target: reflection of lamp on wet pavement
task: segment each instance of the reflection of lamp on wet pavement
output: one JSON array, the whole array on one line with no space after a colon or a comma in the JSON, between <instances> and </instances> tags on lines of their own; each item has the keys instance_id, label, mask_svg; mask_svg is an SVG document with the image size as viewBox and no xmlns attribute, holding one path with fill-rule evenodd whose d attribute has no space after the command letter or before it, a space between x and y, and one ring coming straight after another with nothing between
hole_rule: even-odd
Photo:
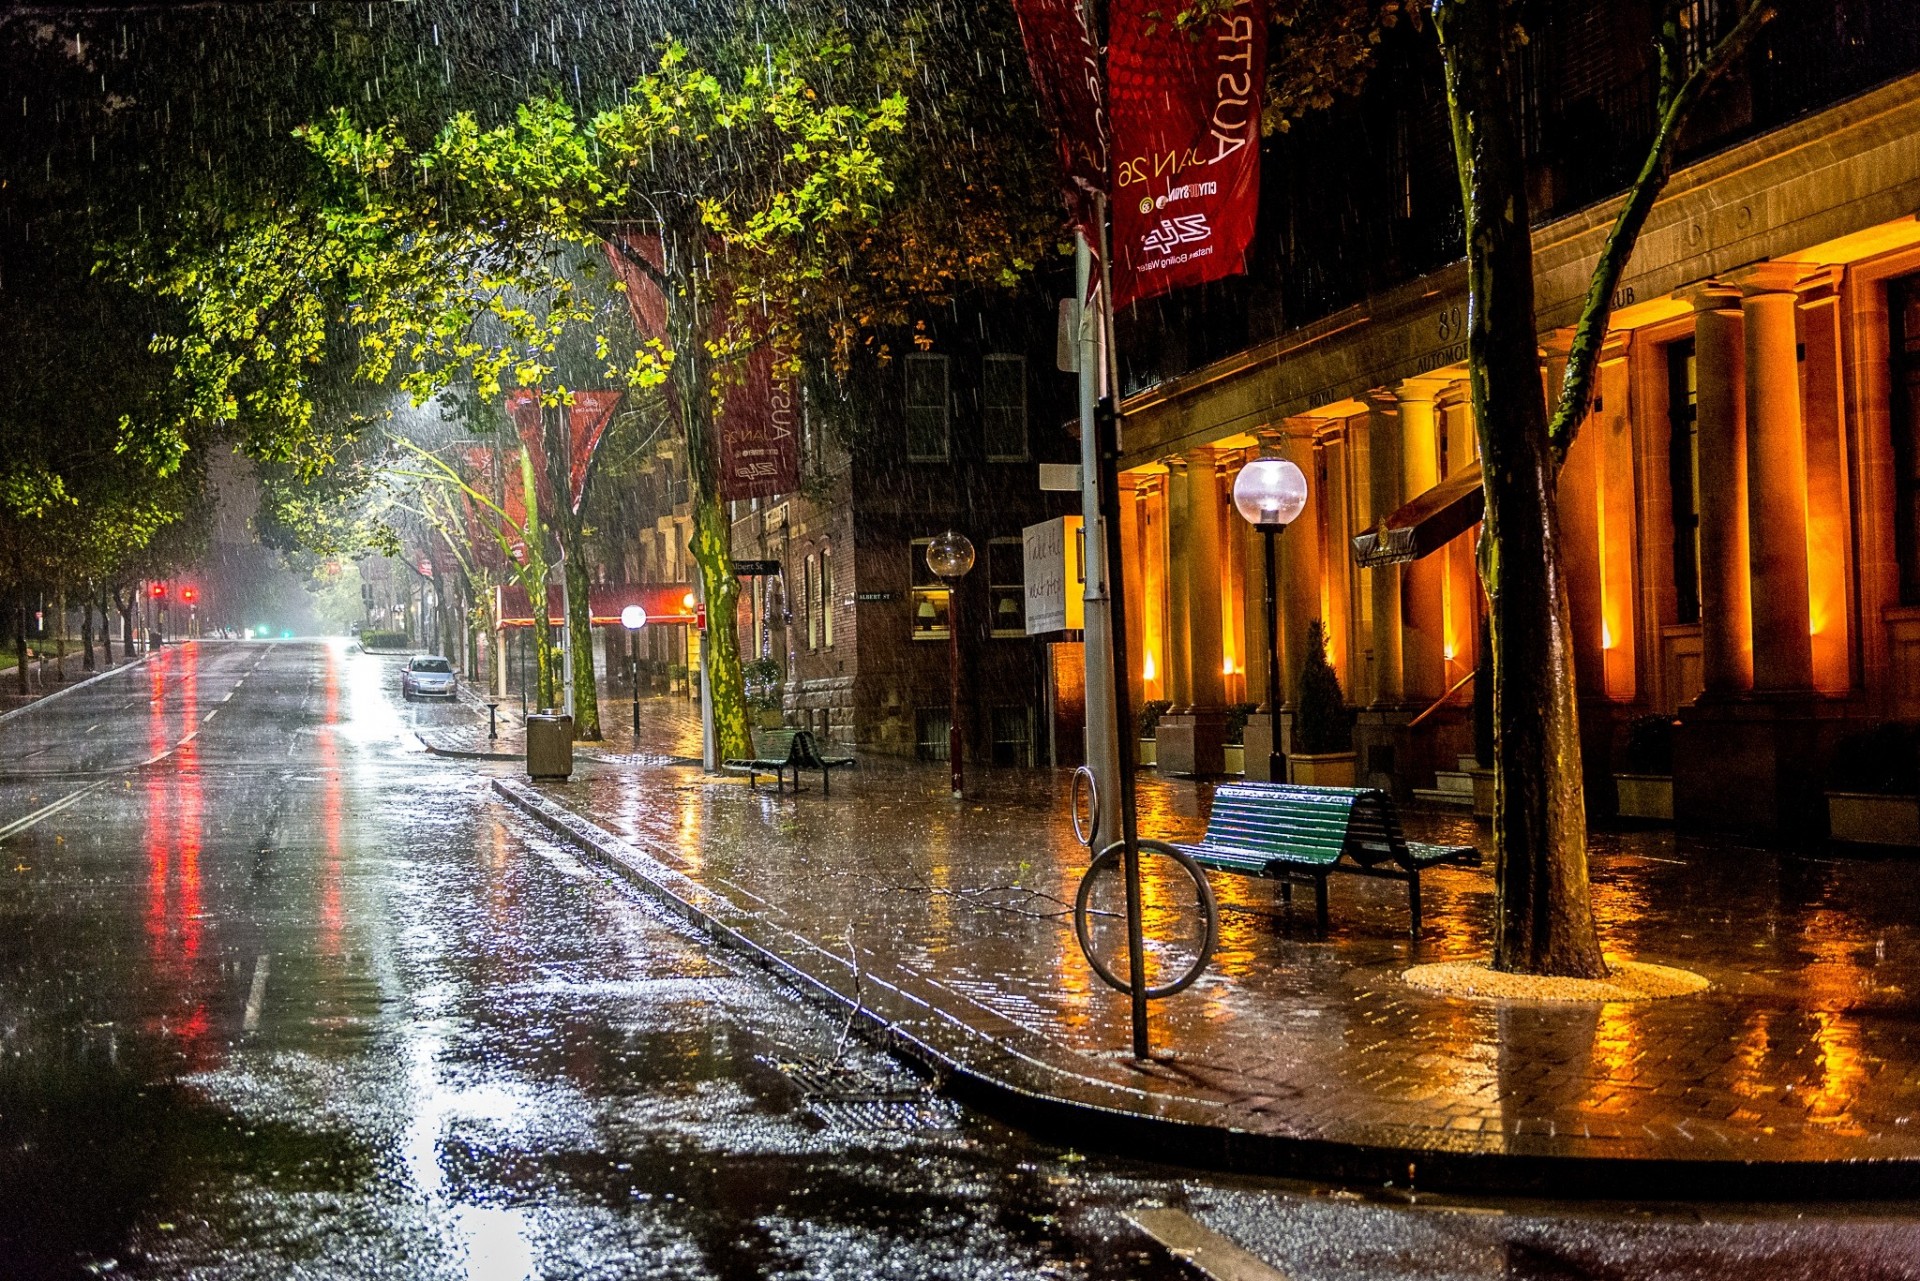
<instances>
[{"instance_id":1,"label":"reflection of lamp on wet pavement","mask_svg":"<svg viewBox=\"0 0 1920 1281\"><path fill-rule=\"evenodd\" d=\"M950 529L932 539L927 548L926 561L930 570L948 585L948 625L950 644L951 693L949 739L949 753L953 797L962 798L963 792L959 628L959 582L975 564L975 550L969 539ZM931 602L923 598L922 609L931 613Z\"/></svg>"},{"instance_id":2,"label":"reflection of lamp on wet pavement","mask_svg":"<svg viewBox=\"0 0 1920 1281\"><path fill-rule=\"evenodd\" d=\"M637 679L637 633L648 622L645 609L636 603L623 608L620 616L622 625L628 631L628 663L632 695L632 731L637 749L639 725L638 717L639 691Z\"/></svg>"},{"instance_id":3,"label":"reflection of lamp on wet pavement","mask_svg":"<svg viewBox=\"0 0 1920 1281\"><path fill-rule=\"evenodd\" d=\"M1279 718L1281 684L1278 654L1275 554L1276 537L1303 512L1309 494L1306 479L1299 467L1286 459L1263 457L1249 461L1238 473L1233 486L1233 502L1240 515L1265 537L1265 611L1268 653L1267 700L1270 723L1269 782L1283 782L1286 778L1284 755L1280 749Z\"/></svg>"}]
</instances>

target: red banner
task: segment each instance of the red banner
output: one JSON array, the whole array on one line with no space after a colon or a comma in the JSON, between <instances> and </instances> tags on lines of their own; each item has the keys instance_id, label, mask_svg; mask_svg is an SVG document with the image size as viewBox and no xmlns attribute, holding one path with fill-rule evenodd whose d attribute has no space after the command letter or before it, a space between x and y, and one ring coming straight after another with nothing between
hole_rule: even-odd
<instances>
[{"instance_id":1,"label":"red banner","mask_svg":"<svg viewBox=\"0 0 1920 1281\"><path fill-rule=\"evenodd\" d=\"M799 388L789 375L776 375L777 353L763 341L744 356L736 381L725 389L717 419L720 469L720 497L724 500L777 496L799 490ZM662 291L640 261L660 271L664 261L658 236L619 233L619 244L608 244L609 263L624 287L636 328L643 338L665 338L666 308ZM709 339L720 334L728 318L718 308L710 317ZM755 313L749 313L742 321L751 328Z\"/></svg>"},{"instance_id":2,"label":"red banner","mask_svg":"<svg viewBox=\"0 0 1920 1281\"><path fill-rule=\"evenodd\" d=\"M589 390L573 392L573 403L567 407L570 451L569 464L570 501L572 513L580 513L587 474L606 428L623 395L617 390ZM523 444L528 449L535 467L537 498L549 510L554 498L547 469L543 410L537 389L521 388L508 392L505 405ZM517 474L517 465L508 478L509 497L523 509L506 506L514 520L524 522L524 486Z\"/></svg>"},{"instance_id":3,"label":"red banner","mask_svg":"<svg viewBox=\"0 0 1920 1281\"><path fill-rule=\"evenodd\" d=\"M1113 222L1116 306L1243 272L1258 210L1261 91L1265 69L1266 18L1261 0L1239 0L1189 31L1177 28L1164 0L1111 0L1108 68L1114 147Z\"/></svg>"},{"instance_id":4,"label":"red banner","mask_svg":"<svg viewBox=\"0 0 1920 1281\"><path fill-rule=\"evenodd\" d=\"M742 380L727 389L720 410L721 499L726 500L773 497L799 490L798 391L790 375L775 370L777 354L770 343L762 342L745 356Z\"/></svg>"},{"instance_id":5,"label":"red banner","mask_svg":"<svg viewBox=\"0 0 1920 1281\"><path fill-rule=\"evenodd\" d=\"M641 605L649 626L690 625L696 621L696 607L691 603L692 589L690 584L593 584L590 589L589 611L594 626L620 626L623 609L630 605ZM533 619L527 591L517 583L507 583L494 587L497 623L504 627L529 627ZM556 627L565 627L561 586L549 583L546 594L550 624Z\"/></svg>"},{"instance_id":6,"label":"red banner","mask_svg":"<svg viewBox=\"0 0 1920 1281\"><path fill-rule=\"evenodd\" d=\"M1100 244L1098 212L1093 198L1107 189L1108 140L1104 83L1097 40L1088 26L1088 9L1082 0L1013 0L1043 120L1055 134L1066 184L1065 195L1071 223L1096 247Z\"/></svg>"}]
</instances>

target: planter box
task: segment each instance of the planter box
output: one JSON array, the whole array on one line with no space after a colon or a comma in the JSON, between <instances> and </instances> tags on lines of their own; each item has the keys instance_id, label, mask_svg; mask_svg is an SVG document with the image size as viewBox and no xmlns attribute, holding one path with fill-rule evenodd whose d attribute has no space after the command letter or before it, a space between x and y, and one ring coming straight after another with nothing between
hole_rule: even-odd
<instances>
[{"instance_id":1,"label":"planter box","mask_svg":"<svg viewBox=\"0 0 1920 1281\"><path fill-rule=\"evenodd\" d=\"M1231 775L1245 775L1245 759L1246 753L1244 744L1226 744L1223 749L1224 759L1224 772Z\"/></svg>"},{"instance_id":2,"label":"planter box","mask_svg":"<svg viewBox=\"0 0 1920 1281\"><path fill-rule=\"evenodd\" d=\"M1669 775L1614 774L1618 799L1617 813L1620 818L1650 821L1671 822L1673 818L1673 778Z\"/></svg>"},{"instance_id":3,"label":"planter box","mask_svg":"<svg viewBox=\"0 0 1920 1281\"><path fill-rule=\"evenodd\" d=\"M1828 792L1827 797L1830 837L1837 842L1912 847L1920 847L1920 797L1895 795Z\"/></svg>"},{"instance_id":4,"label":"planter box","mask_svg":"<svg viewBox=\"0 0 1920 1281\"><path fill-rule=\"evenodd\" d=\"M1355 786L1357 753L1353 751L1325 754L1289 754L1287 758L1291 782L1303 785L1351 788Z\"/></svg>"},{"instance_id":5,"label":"planter box","mask_svg":"<svg viewBox=\"0 0 1920 1281\"><path fill-rule=\"evenodd\" d=\"M1137 763L1142 766L1155 766L1157 762L1157 740L1152 738L1143 738L1138 740L1138 748Z\"/></svg>"}]
</instances>

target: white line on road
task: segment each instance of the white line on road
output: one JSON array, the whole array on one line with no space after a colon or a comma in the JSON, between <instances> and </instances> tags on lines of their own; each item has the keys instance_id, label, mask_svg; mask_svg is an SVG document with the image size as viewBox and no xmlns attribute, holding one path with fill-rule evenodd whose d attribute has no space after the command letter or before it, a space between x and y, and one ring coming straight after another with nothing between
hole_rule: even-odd
<instances>
[{"instance_id":1,"label":"white line on road","mask_svg":"<svg viewBox=\"0 0 1920 1281\"><path fill-rule=\"evenodd\" d=\"M219 709L217 706L207 712L202 718L202 724L204 724L212 719Z\"/></svg>"},{"instance_id":2,"label":"white line on road","mask_svg":"<svg viewBox=\"0 0 1920 1281\"><path fill-rule=\"evenodd\" d=\"M1131 1211L1127 1217L1177 1259L1212 1281L1287 1281L1287 1276L1219 1233L1202 1225L1185 1212L1174 1208L1150 1208Z\"/></svg>"},{"instance_id":3,"label":"white line on road","mask_svg":"<svg viewBox=\"0 0 1920 1281\"><path fill-rule=\"evenodd\" d=\"M259 1024L269 970L269 954L260 954L257 958L243 1018L243 1031L249 1033L257 1031Z\"/></svg>"},{"instance_id":4,"label":"white line on road","mask_svg":"<svg viewBox=\"0 0 1920 1281\"><path fill-rule=\"evenodd\" d=\"M86 795L105 785L105 779L85 786L0 828L0 840L4 840L71 806Z\"/></svg>"}]
</instances>

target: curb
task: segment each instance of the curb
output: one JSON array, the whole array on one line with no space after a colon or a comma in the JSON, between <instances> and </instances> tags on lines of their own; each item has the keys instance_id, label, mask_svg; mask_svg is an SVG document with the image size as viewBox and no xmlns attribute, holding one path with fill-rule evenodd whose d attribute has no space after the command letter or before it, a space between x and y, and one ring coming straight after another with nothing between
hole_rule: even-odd
<instances>
[{"instance_id":1,"label":"curb","mask_svg":"<svg viewBox=\"0 0 1920 1281\"><path fill-rule=\"evenodd\" d=\"M0 714L0 724L33 711L62 696L97 682L136 668L148 662L153 655L151 651L146 651L137 658L123 662L73 683L64 684L61 688L45 694L18 708Z\"/></svg>"},{"instance_id":2,"label":"curb","mask_svg":"<svg viewBox=\"0 0 1920 1281\"><path fill-rule=\"evenodd\" d=\"M524 755L515 753L501 753L469 751L442 747L427 739L425 735L415 730L414 735L430 754L442 757L457 759L483 761L520 762L524 760Z\"/></svg>"},{"instance_id":3,"label":"curb","mask_svg":"<svg viewBox=\"0 0 1920 1281\"><path fill-rule=\"evenodd\" d=\"M1448 1192L1567 1196L1618 1201L1823 1201L1903 1198L1920 1192L1920 1158L1900 1157L1794 1161L1615 1157L1543 1152L1490 1153L1247 1130L1219 1123L1216 1105L1093 1075L1099 1063L1076 1067L1048 1040L977 1005L965 1020L940 1005L965 999L904 968L878 975L773 920L777 908L745 909L558 802L517 781L495 778L490 785L498 795L546 829L609 868L707 936L848 1021L868 1040L917 1064L944 1091L973 1107L1054 1142L1126 1158L1234 1173Z\"/></svg>"}]
</instances>

